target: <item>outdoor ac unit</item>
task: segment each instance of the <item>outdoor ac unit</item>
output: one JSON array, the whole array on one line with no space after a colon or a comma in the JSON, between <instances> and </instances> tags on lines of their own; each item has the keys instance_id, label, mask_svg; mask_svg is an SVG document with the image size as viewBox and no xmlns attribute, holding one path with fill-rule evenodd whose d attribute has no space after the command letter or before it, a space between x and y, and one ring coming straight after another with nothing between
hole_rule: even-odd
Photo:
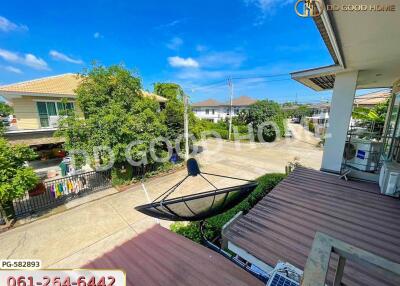
<instances>
[{"instance_id":1,"label":"outdoor ac unit","mask_svg":"<svg viewBox=\"0 0 400 286\"><path fill-rule=\"evenodd\" d=\"M368 140L360 139L352 139L350 143L348 142L346 143L345 150L346 165L361 171L372 172L377 170L382 147L383 146L381 142L376 142ZM350 152L347 150L351 150Z\"/></svg>"},{"instance_id":2,"label":"outdoor ac unit","mask_svg":"<svg viewBox=\"0 0 400 286\"><path fill-rule=\"evenodd\" d=\"M381 169L379 180L379 185L381 193L387 195L395 197L399 197L400 195L400 164L399 164L395 162L384 162L384 163Z\"/></svg>"}]
</instances>

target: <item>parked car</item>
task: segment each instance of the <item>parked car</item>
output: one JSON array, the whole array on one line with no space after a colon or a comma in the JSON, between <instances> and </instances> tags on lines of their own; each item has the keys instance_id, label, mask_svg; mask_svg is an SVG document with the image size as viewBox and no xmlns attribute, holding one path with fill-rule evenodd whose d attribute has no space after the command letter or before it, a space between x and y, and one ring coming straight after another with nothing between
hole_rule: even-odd
<instances>
[{"instance_id":1,"label":"parked car","mask_svg":"<svg viewBox=\"0 0 400 286\"><path fill-rule=\"evenodd\" d=\"M301 118L297 118L295 117L291 119L292 124L293 123L295 123L299 124L301 120L299 119Z\"/></svg>"},{"instance_id":2,"label":"parked car","mask_svg":"<svg viewBox=\"0 0 400 286\"><path fill-rule=\"evenodd\" d=\"M1 118L0 120L2 125L7 127L10 126L10 122L8 117L1 117Z\"/></svg>"},{"instance_id":3,"label":"parked car","mask_svg":"<svg viewBox=\"0 0 400 286\"><path fill-rule=\"evenodd\" d=\"M285 138L293 138L293 132L291 130L287 130L284 135Z\"/></svg>"}]
</instances>

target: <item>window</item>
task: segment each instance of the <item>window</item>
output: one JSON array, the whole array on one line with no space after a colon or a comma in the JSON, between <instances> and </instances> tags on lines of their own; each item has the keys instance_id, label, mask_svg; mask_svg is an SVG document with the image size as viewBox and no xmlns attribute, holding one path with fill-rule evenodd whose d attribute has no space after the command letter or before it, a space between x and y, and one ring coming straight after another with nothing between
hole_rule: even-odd
<instances>
[{"instance_id":1,"label":"window","mask_svg":"<svg viewBox=\"0 0 400 286\"><path fill-rule=\"evenodd\" d=\"M212 114L214 115L215 114L215 110L213 108L212 110Z\"/></svg>"},{"instance_id":2,"label":"window","mask_svg":"<svg viewBox=\"0 0 400 286\"><path fill-rule=\"evenodd\" d=\"M52 116L66 115L66 113L70 110L74 110L74 103L70 102L66 103L60 102L37 102L37 107L39 115L40 124L42 128L45 127L49 127L49 117Z\"/></svg>"},{"instance_id":3,"label":"window","mask_svg":"<svg viewBox=\"0 0 400 286\"><path fill-rule=\"evenodd\" d=\"M206 108L205 112L208 116L210 110L208 108L207 110Z\"/></svg>"},{"instance_id":4,"label":"window","mask_svg":"<svg viewBox=\"0 0 400 286\"><path fill-rule=\"evenodd\" d=\"M388 114L388 119L389 121L386 127L385 136L385 141L383 153L385 157L385 159L389 159L391 157L393 150L393 139L400 136L399 114L400 114L399 110L400 108L400 93L397 93L392 100L392 103L390 109L388 110L389 116Z\"/></svg>"}]
</instances>

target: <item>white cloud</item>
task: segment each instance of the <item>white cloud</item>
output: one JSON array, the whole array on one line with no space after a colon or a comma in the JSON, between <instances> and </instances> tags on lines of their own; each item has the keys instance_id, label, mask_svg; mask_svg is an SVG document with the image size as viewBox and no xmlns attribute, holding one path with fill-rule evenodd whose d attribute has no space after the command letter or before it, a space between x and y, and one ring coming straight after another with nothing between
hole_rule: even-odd
<instances>
[{"instance_id":1,"label":"white cloud","mask_svg":"<svg viewBox=\"0 0 400 286\"><path fill-rule=\"evenodd\" d=\"M184 18L182 19L180 19L174 20L168 23L159 25L160 26L156 26L155 29L166 29L171 28L185 21L186 19Z\"/></svg>"},{"instance_id":2,"label":"white cloud","mask_svg":"<svg viewBox=\"0 0 400 286\"><path fill-rule=\"evenodd\" d=\"M197 45L196 47L196 51L201 52L207 51L208 49L208 47L204 45Z\"/></svg>"},{"instance_id":3,"label":"white cloud","mask_svg":"<svg viewBox=\"0 0 400 286\"><path fill-rule=\"evenodd\" d=\"M95 32L93 35L94 38L97 39L104 38L104 36L99 32Z\"/></svg>"},{"instance_id":4,"label":"white cloud","mask_svg":"<svg viewBox=\"0 0 400 286\"><path fill-rule=\"evenodd\" d=\"M15 31L27 31L28 29L28 27L24 25L20 25L12 22L6 18L2 16L0 16L0 31L6 32Z\"/></svg>"},{"instance_id":5,"label":"white cloud","mask_svg":"<svg viewBox=\"0 0 400 286\"><path fill-rule=\"evenodd\" d=\"M244 0L244 3L248 6L256 6L261 12L261 13L255 20L253 24L257 26L264 24L268 14L274 14L277 8L290 4L295 2L297 0Z\"/></svg>"},{"instance_id":6,"label":"white cloud","mask_svg":"<svg viewBox=\"0 0 400 286\"><path fill-rule=\"evenodd\" d=\"M25 54L24 63L24 64L33 68L41 70L45 70L48 69L48 65L47 64L43 59L39 58L32 54Z\"/></svg>"},{"instance_id":7,"label":"white cloud","mask_svg":"<svg viewBox=\"0 0 400 286\"><path fill-rule=\"evenodd\" d=\"M83 64L83 61L79 59L74 59L60 52L53 50L52 49L49 53L49 54L54 60L63 61L75 64Z\"/></svg>"},{"instance_id":8,"label":"white cloud","mask_svg":"<svg viewBox=\"0 0 400 286\"><path fill-rule=\"evenodd\" d=\"M19 58L20 59L18 54L7 50L1 49L0 50L0 57L4 59L5 61L12 62L18 62Z\"/></svg>"},{"instance_id":9,"label":"white cloud","mask_svg":"<svg viewBox=\"0 0 400 286\"><path fill-rule=\"evenodd\" d=\"M20 64L28 66L38 70L49 70L48 64L42 59L37 57L34 55L29 53L22 55L18 53L2 49L0 49L0 58L8 62Z\"/></svg>"},{"instance_id":10,"label":"white cloud","mask_svg":"<svg viewBox=\"0 0 400 286\"><path fill-rule=\"evenodd\" d=\"M199 63L195 60L189 57L188 58L184 58L177 56L173 56L175 57L169 57L168 60L169 64L173 67L178 67L193 68L197 68L199 67Z\"/></svg>"},{"instance_id":11,"label":"white cloud","mask_svg":"<svg viewBox=\"0 0 400 286\"><path fill-rule=\"evenodd\" d=\"M18 74L22 74L22 71L18 68L11 66L5 66L4 69L10 72Z\"/></svg>"},{"instance_id":12,"label":"white cloud","mask_svg":"<svg viewBox=\"0 0 400 286\"><path fill-rule=\"evenodd\" d=\"M244 54L238 52L232 51L224 51L220 52L210 52L198 58L197 60L200 64L200 65L204 67L215 68L225 67L236 68L240 67L242 64L247 58Z\"/></svg>"},{"instance_id":13,"label":"white cloud","mask_svg":"<svg viewBox=\"0 0 400 286\"><path fill-rule=\"evenodd\" d=\"M244 0L244 2L248 5L255 5L263 11L270 11L276 9L277 7L282 6L295 2L295 0Z\"/></svg>"},{"instance_id":14,"label":"white cloud","mask_svg":"<svg viewBox=\"0 0 400 286\"><path fill-rule=\"evenodd\" d=\"M169 49L174 50L178 50L181 45L182 47L183 41L180 37L173 37L166 45Z\"/></svg>"}]
</instances>

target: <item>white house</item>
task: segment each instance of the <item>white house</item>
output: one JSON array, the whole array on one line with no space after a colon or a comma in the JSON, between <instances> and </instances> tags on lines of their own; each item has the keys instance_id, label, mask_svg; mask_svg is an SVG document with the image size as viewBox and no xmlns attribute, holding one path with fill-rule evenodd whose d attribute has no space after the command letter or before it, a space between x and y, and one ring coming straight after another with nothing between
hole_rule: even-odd
<instances>
[{"instance_id":1,"label":"white house","mask_svg":"<svg viewBox=\"0 0 400 286\"><path fill-rule=\"evenodd\" d=\"M198 118L216 122L220 120L225 120L225 118L229 117L230 113L230 102L223 103L213 99L208 99L203 101L192 104L192 109L195 114ZM232 100L232 104L233 116L237 116L240 111L248 109L250 105L254 104L257 100L247 96L241 96Z\"/></svg>"}]
</instances>

